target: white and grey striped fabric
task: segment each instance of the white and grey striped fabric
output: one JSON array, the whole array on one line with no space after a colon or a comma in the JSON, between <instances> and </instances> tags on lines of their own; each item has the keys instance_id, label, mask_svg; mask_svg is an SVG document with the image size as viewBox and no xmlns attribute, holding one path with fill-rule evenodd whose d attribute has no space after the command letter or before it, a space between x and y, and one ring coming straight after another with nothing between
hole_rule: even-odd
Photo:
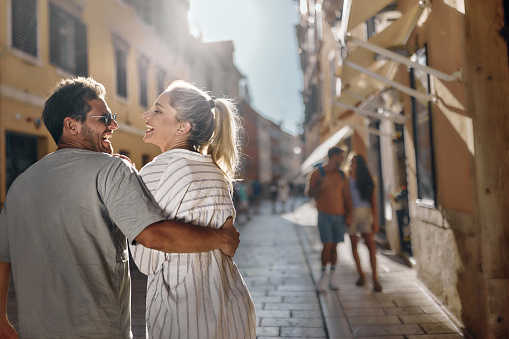
<instances>
[{"instance_id":1,"label":"white and grey striped fabric","mask_svg":"<svg viewBox=\"0 0 509 339\"><path fill-rule=\"evenodd\" d=\"M225 255L219 250L208 252L185 254L174 253L170 254L149 249L138 244L131 247L133 258L140 271L148 275L146 313L148 338L236 338L256 338L256 319L254 303L236 265L231 258ZM143 180L168 219L176 219L209 227L220 228L229 216L235 216L235 212L224 175L212 161L210 157L186 150L176 149L161 154L139 172Z\"/></svg>"}]
</instances>

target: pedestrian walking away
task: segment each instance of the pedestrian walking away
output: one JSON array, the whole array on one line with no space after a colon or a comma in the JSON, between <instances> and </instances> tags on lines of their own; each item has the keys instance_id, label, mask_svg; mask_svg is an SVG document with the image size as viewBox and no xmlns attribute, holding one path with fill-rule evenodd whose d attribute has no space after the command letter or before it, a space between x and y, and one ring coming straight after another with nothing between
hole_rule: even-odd
<instances>
[{"instance_id":1,"label":"pedestrian walking away","mask_svg":"<svg viewBox=\"0 0 509 339\"><path fill-rule=\"evenodd\" d=\"M270 184L269 186L270 192L270 197L272 204L272 212L275 213L276 213L276 208L277 200L279 192L279 187L277 181L273 180Z\"/></svg>"},{"instance_id":2,"label":"pedestrian walking away","mask_svg":"<svg viewBox=\"0 0 509 339\"><path fill-rule=\"evenodd\" d=\"M371 175L364 159L361 155L353 155L349 163L349 186L352 198L353 206L353 216L351 225L347 228L351 241L352 254L355 261L357 270L359 274L359 278L356 282L357 286L365 286L365 277L362 268L357 248L358 246L358 233L361 234L369 251L370 261L372 270L373 290L376 292L381 292L382 288L377 275L376 248L374 236L379 230L379 224L377 216L375 193L375 186Z\"/></svg>"},{"instance_id":3,"label":"pedestrian walking away","mask_svg":"<svg viewBox=\"0 0 509 339\"><path fill-rule=\"evenodd\" d=\"M231 195L238 159L238 117L233 103L226 99L212 99L207 93L184 81L175 81L159 96L151 109L141 115L148 127L143 141L159 146L162 153L140 170L141 177L168 219L180 220L219 229L227 218L236 216ZM146 319L148 338L231 339L256 337L256 318L254 304L246 285L237 267L230 257L218 250L195 253L164 253L146 248L142 243L130 246L133 258L141 272L147 275ZM243 197L247 204L247 193Z\"/></svg>"},{"instance_id":4,"label":"pedestrian walking away","mask_svg":"<svg viewBox=\"0 0 509 339\"><path fill-rule=\"evenodd\" d=\"M280 202L281 206L281 212L286 212L286 205L287 201L290 196L290 192L288 184L284 180L280 180L277 200Z\"/></svg>"},{"instance_id":5,"label":"pedestrian walking away","mask_svg":"<svg viewBox=\"0 0 509 339\"><path fill-rule=\"evenodd\" d=\"M232 257L238 245L239 235L231 222L221 229L207 228L166 219L139 177L135 168L126 160L112 155L113 151L109 138L119 126L105 101L106 92L103 86L91 78L79 78L61 81L45 103L42 118L59 149L37 162L17 178L10 188L0 218L0 302L0 337L13 338L18 337L8 320L6 306L11 267L18 306L19 336L27 338L131 338L130 283L127 237L147 247L167 252L204 252L220 249Z\"/></svg>"},{"instance_id":6,"label":"pedestrian walking away","mask_svg":"<svg viewBox=\"0 0 509 339\"><path fill-rule=\"evenodd\" d=\"M318 225L320 236L323 246L321 255L322 267L322 273L317 285L317 290L321 292L326 290L328 282L332 289L339 289L339 284L336 277L337 249L338 244L344 241L344 234L346 231L346 225L351 223L352 200L350 194L348 179L340 168L344 158L344 151L337 147L333 147L328 150L328 161L326 165L322 166L312 172L308 179L307 190L307 194L311 197L316 199L316 207L318 211ZM330 275L327 271L327 265L330 265Z\"/></svg>"}]
</instances>

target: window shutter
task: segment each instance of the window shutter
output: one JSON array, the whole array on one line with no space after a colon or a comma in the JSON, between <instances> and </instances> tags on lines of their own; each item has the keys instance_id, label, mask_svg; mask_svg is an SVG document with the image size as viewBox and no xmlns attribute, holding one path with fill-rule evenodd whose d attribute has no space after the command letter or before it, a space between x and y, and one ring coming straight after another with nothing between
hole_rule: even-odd
<instances>
[{"instance_id":1,"label":"window shutter","mask_svg":"<svg viewBox=\"0 0 509 339\"><path fill-rule=\"evenodd\" d=\"M139 102L140 106L145 107L149 106L148 105L148 82L147 84L148 70L149 60L145 57L140 57L138 64L139 89Z\"/></svg>"},{"instance_id":2,"label":"window shutter","mask_svg":"<svg viewBox=\"0 0 509 339\"><path fill-rule=\"evenodd\" d=\"M38 52L37 47L37 4L36 0L12 0L12 10L11 14L12 22L12 46L36 57Z\"/></svg>"},{"instance_id":3,"label":"window shutter","mask_svg":"<svg viewBox=\"0 0 509 339\"><path fill-rule=\"evenodd\" d=\"M88 68L87 45L87 26L78 20L75 20L76 28L75 32L76 36L76 55L77 75L82 76L88 76Z\"/></svg>"},{"instance_id":4,"label":"window shutter","mask_svg":"<svg viewBox=\"0 0 509 339\"><path fill-rule=\"evenodd\" d=\"M126 67L127 67L126 55L125 51L115 47L116 60L117 80L117 94L122 97L127 98L127 71Z\"/></svg>"},{"instance_id":5,"label":"window shutter","mask_svg":"<svg viewBox=\"0 0 509 339\"><path fill-rule=\"evenodd\" d=\"M56 5L50 2L49 5L49 28L50 34L49 38L50 42L50 62L55 65L60 65L60 28L60 8Z\"/></svg>"}]
</instances>

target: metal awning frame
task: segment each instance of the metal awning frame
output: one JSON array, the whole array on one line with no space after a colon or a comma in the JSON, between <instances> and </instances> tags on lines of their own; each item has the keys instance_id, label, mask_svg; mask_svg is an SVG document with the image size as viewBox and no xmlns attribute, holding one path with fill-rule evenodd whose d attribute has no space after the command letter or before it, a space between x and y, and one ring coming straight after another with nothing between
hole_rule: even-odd
<instances>
[{"instance_id":1,"label":"metal awning frame","mask_svg":"<svg viewBox=\"0 0 509 339\"><path fill-rule=\"evenodd\" d=\"M384 113L379 113L376 111L371 111L361 108L342 103L337 101L333 101L332 104L335 105L346 108L362 115L365 116L381 120L383 119L387 119L397 124L404 124L407 119L407 117L402 115L398 115L398 117L392 116L388 114L384 116Z\"/></svg>"},{"instance_id":2,"label":"metal awning frame","mask_svg":"<svg viewBox=\"0 0 509 339\"><path fill-rule=\"evenodd\" d=\"M348 66L368 75L407 94L419 100L427 102L434 101L436 100L436 94L426 94L418 91L410 87L406 86L382 76L350 61L345 60L344 63Z\"/></svg>"},{"instance_id":3,"label":"metal awning frame","mask_svg":"<svg viewBox=\"0 0 509 339\"><path fill-rule=\"evenodd\" d=\"M379 106L356 93L349 90L344 90L344 94L345 93L357 99L362 101L363 104L376 110L377 112L381 111L383 112L378 114L382 115L376 118L378 119L385 118L394 121L395 123L402 124L407 120L407 117L401 114L396 113L382 106Z\"/></svg>"},{"instance_id":4,"label":"metal awning frame","mask_svg":"<svg viewBox=\"0 0 509 339\"><path fill-rule=\"evenodd\" d=\"M347 41L378 54L379 54L397 62L407 65L407 66L424 72L430 75L432 75L442 80L449 82L457 80L462 81L462 68L452 74L447 74L443 72L437 70L428 66L422 65L388 49L387 49L351 36L347 36Z\"/></svg>"}]
</instances>

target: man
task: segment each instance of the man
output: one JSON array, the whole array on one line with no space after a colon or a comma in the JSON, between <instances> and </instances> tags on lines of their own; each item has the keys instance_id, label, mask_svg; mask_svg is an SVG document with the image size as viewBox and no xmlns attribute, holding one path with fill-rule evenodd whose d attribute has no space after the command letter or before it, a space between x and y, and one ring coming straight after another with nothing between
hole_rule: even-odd
<instances>
[{"instance_id":1,"label":"man","mask_svg":"<svg viewBox=\"0 0 509 339\"><path fill-rule=\"evenodd\" d=\"M316 199L316 205L318 212L318 226L323 247L321 255L322 267L321 277L317 284L317 290L321 292L326 290L329 276L327 272L327 265L330 264L330 287L333 289L339 289L339 284L335 275L335 268L337 261L337 247L338 243L343 242L346 225L351 223L352 200L349 192L348 180L345 175L339 168L344 158L343 150L337 147L331 147L328 152L328 161L326 165L317 169L311 173L308 182L308 195Z\"/></svg>"},{"instance_id":2,"label":"man","mask_svg":"<svg viewBox=\"0 0 509 339\"><path fill-rule=\"evenodd\" d=\"M239 235L231 223L218 230L166 220L135 170L126 160L111 155L113 151L109 139L118 126L105 101L105 91L103 86L90 78L75 78L61 81L45 104L42 116L45 124L58 146L57 150L37 162L16 179L10 189L0 216L0 306L0 337L18 338L7 318L6 304L11 264L18 304L20 337L66 338L77 337L100 338L130 338L130 280L126 237L151 248L167 252L203 252L220 248L226 255L233 256L238 245Z\"/></svg>"}]
</instances>

